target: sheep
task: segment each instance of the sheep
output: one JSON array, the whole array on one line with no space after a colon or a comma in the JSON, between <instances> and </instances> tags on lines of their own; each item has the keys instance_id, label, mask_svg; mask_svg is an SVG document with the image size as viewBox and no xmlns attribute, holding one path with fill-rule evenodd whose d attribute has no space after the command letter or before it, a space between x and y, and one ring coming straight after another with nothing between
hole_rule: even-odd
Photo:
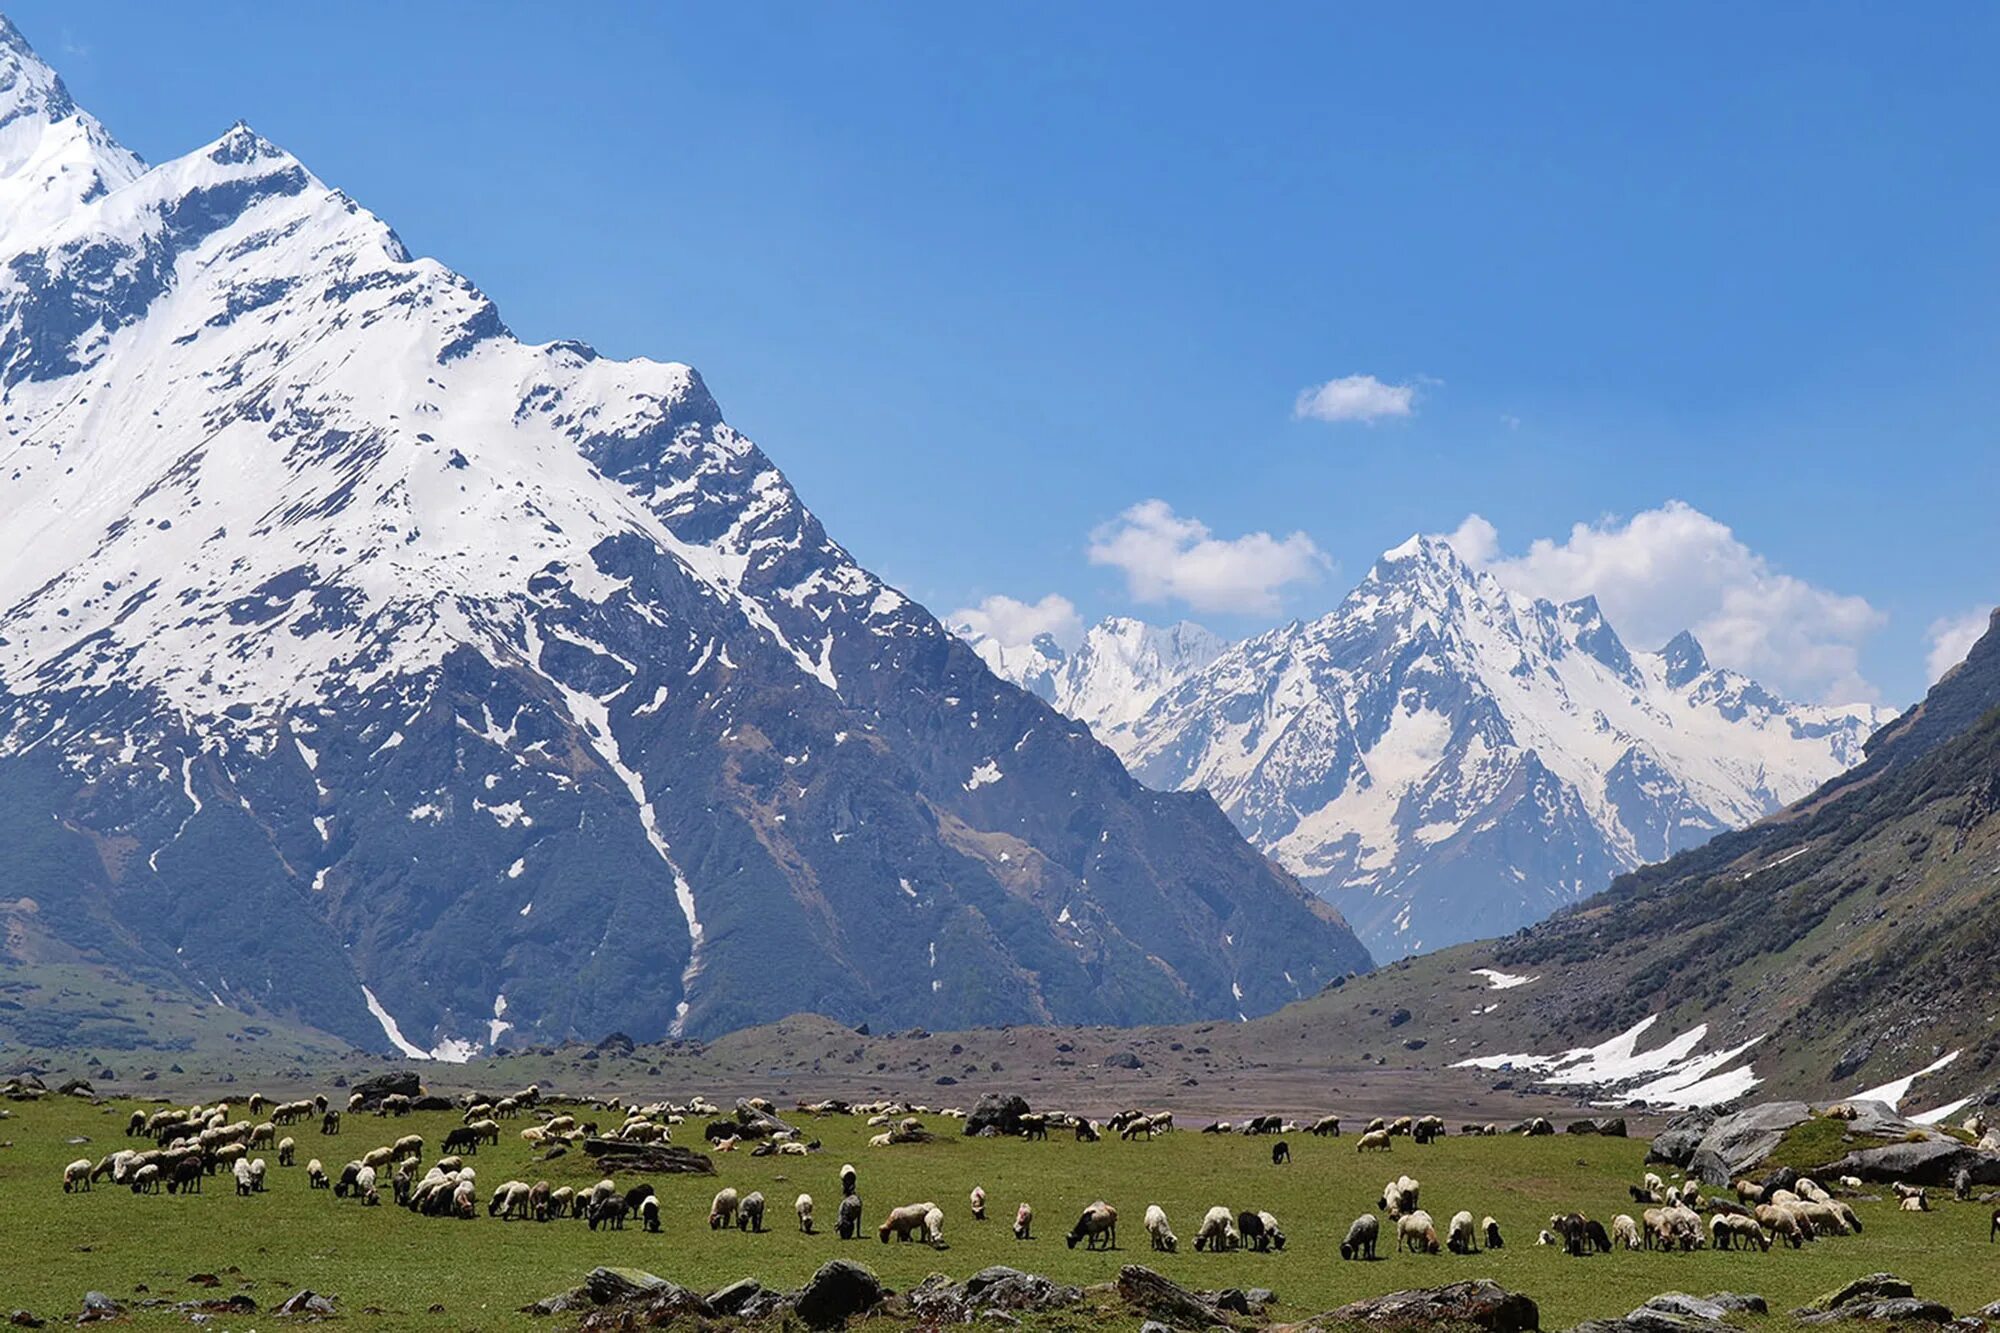
<instances>
[{"instance_id":1,"label":"sheep","mask_svg":"<svg viewBox=\"0 0 2000 1333\"><path fill-rule=\"evenodd\" d=\"M856 1193L857 1174L854 1166L850 1163L842 1166L839 1174L842 1196L845 1197Z\"/></svg>"},{"instance_id":2,"label":"sheep","mask_svg":"<svg viewBox=\"0 0 2000 1333\"><path fill-rule=\"evenodd\" d=\"M1287 1238L1274 1215L1267 1211L1259 1210L1256 1215L1262 1230L1262 1243L1259 1247L1260 1251L1270 1250L1283 1251L1285 1247Z\"/></svg>"},{"instance_id":3,"label":"sheep","mask_svg":"<svg viewBox=\"0 0 2000 1333\"><path fill-rule=\"evenodd\" d=\"M1480 1224L1480 1230L1484 1237L1486 1249L1492 1250L1504 1248L1504 1241L1497 1220L1489 1215L1484 1217Z\"/></svg>"},{"instance_id":4,"label":"sheep","mask_svg":"<svg viewBox=\"0 0 2000 1333\"><path fill-rule=\"evenodd\" d=\"M1086 1118L1078 1118L1073 1128L1075 1142L1083 1143L1094 1143L1100 1141L1101 1136L1097 1125L1092 1121Z\"/></svg>"},{"instance_id":5,"label":"sheep","mask_svg":"<svg viewBox=\"0 0 2000 1333\"><path fill-rule=\"evenodd\" d=\"M1773 1238L1782 1240L1794 1249L1798 1249L1809 1237L1790 1208L1781 1205L1759 1204L1755 1211L1755 1220L1770 1232Z\"/></svg>"},{"instance_id":6,"label":"sheep","mask_svg":"<svg viewBox=\"0 0 2000 1333\"><path fill-rule=\"evenodd\" d=\"M341 1112L336 1109L324 1111L321 1118L321 1136L338 1136L341 1130Z\"/></svg>"},{"instance_id":7,"label":"sheep","mask_svg":"<svg viewBox=\"0 0 2000 1333\"><path fill-rule=\"evenodd\" d=\"M655 1195L654 1187L650 1184L643 1183L625 1191L623 1196L628 1216L639 1213L644 1200Z\"/></svg>"},{"instance_id":8,"label":"sheep","mask_svg":"<svg viewBox=\"0 0 2000 1333\"><path fill-rule=\"evenodd\" d=\"M533 1189L525 1182L511 1179L495 1187L488 1205L488 1215L510 1220L518 1216L525 1217L530 1215L530 1195Z\"/></svg>"},{"instance_id":9,"label":"sheep","mask_svg":"<svg viewBox=\"0 0 2000 1333\"><path fill-rule=\"evenodd\" d=\"M1068 1247L1074 1249L1080 1240L1085 1242L1087 1249L1115 1249L1117 1211L1110 1205L1099 1199L1084 1210L1076 1224L1065 1238Z\"/></svg>"},{"instance_id":10,"label":"sheep","mask_svg":"<svg viewBox=\"0 0 2000 1333\"><path fill-rule=\"evenodd\" d=\"M1376 1116L1369 1120L1364 1128L1364 1132L1370 1133L1387 1131L1388 1123L1384 1117Z\"/></svg>"},{"instance_id":11,"label":"sheep","mask_svg":"<svg viewBox=\"0 0 2000 1333\"><path fill-rule=\"evenodd\" d=\"M1768 1251L1771 1240L1753 1217L1731 1214L1715 1214L1710 1220L1711 1244L1718 1250L1733 1248L1747 1250L1754 1246L1761 1251Z\"/></svg>"},{"instance_id":12,"label":"sheep","mask_svg":"<svg viewBox=\"0 0 2000 1333\"><path fill-rule=\"evenodd\" d=\"M1996 1237L2000 1237L2000 1208L1996 1208L1992 1215L1989 1231L1989 1244L1993 1243Z\"/></svg>"},{"instance_id":13,"label":"sheep","mask_svg":"<svg viewBox=\"0 0 2000 1333\"><path fill-rule=\"evenodd\" d=\"M914 1234L927 1234L926 1221L931 1206L927 1204L913 1204L893 1209L878 1229L878 1237L884 1245L889 1242L892 1232L899 1242L908 1242Z\"/></svg>"},{"instance_id":14,"label":"sheep","mask_svg":"<svg viewBox=\"0 0 2000 1333\"><path fill-rule=\"evenodd\" d=\"M88 1192L91 1187L90 1177L93 1165L89 1159L83 1158L71 1162L63 1170L63 1189L64 1193L79 1192Z\"/></svg>"},{"instance_id":15,"label":"sheep","mask_svg":"<svg viewBox=\"0 0 2000 1333\"><path fill-rule=\"evenodd\" d=\"M131 1192L135 1194L148 1193L158 1193L161 1181L161 1172L158 1164L149 1162L136 1168L132 1175L130 1186Z\"/></svg>"},{"instance_id":16,"label":"sheep","mask_svg":"<svg viewBox=\"0 0 2000 1333\"><path fill-rule=\"evenodd\" d=\"M722 1230L734 1224L736 1213L739 1206L739 1196L737 1190L732 1187L725 1187L714 1196L708 1220L711 1230Z\"/></svg>"},{"instance_id":17,"label":"sheep","mask_svg":"<svg viewBox=\"0 0 2000 1333\"><path fill-rule=\"evenodd\" d=\"M623 1197L614 1194L592 1204L586 1218L588 1227L593 1231L602 1226L608 1229L623 1230L628 1210Z\"/></svg>"},{"instance_id":18,"label":"sheep","mask_svg":"<svg viewBox=\"0 0 2000 1333\"><path fill-rule=\"evenodd\" d=\"M1927 1198L1922 1192L1915 1194L1904 1197L1899 1205L1900 1211L1909 1212L1929 1212Z\"/></svg>"},{"instance_id":19,"label":"sheep","mask_svg":"<svg viewBox=\"0 0 2000 1333\"><path fill-rule=\"evenodd\" d=\"M978 1221L986 1221L986 1209L987 1195L982 1186L975 1186L970 1193L969 1197L970 1209L973 1220Z\"/></svg>"},{"instance_id":20,"label":"sheep","mask_svg":"<svg viewBox=\"0 0 2000 1333\"><path fill-rule=\"evenodd\" d=\"M548 1198L547 1219L557 1219L570 1215L576 1196L573 1187L563 1186L551 1191Z\"/></svg>"},{"instance_id":21,"label":"sheep","mask_svg":"<svg viewBox=\"0 0 2000 1333\"><path fill-rule=\"evenodd\" d=\"M264 1192L267 1167L265 1159L259 1158L251 1161L248 1168L253 1193L259 1193Z\"/></svg>"},{"instance_id":22,"label":"sheep","mask_svg":"<svg viewBox=\"0 0 2000 1333\"><path fill-rule=\"evenodd\" d=\"M1960 1128L1964 1132L1976 1139L1983 1137L1986 1131L1986 1123L1982 1113L1975 1112L1963 1121Z\"/></svg>"},{"instance_id":23,"label":"sheep","mask_svg":"<svg viewBox=\"0 0 2000 1333\"><path fill-rule=\"evenodd\" d=\"M280 1167L290 1167L295 1165L296 1140L288 1135L277 1144L277 1159Z\"/></svg>"},{"instance_id":24,"label":"sheep","mask_svg":"<svg viewBox=\"0 0 2000 1333\"><path fill-rule=\"evenodd\" d=\"M275 1144L276 1126L274 1122L266 1121L253 1126L249 1139L248 1146L253 1149L260 1147L270 1147Z\"/></svg>"},{"instance_id":25,"label":"sheep","mask_svg":"<svg viewBox=\"0 0 2000 1333\"><path fill-rule=\"evenodd\" d=\"M1764 1187L1747 1179L1738 1179L1733 1186L1739 1202L1747 1205L1754 1205L1766 1202Z\"/></svg>"},{"instance_id":26,"label":"sheep","mask_svg":"<svg viewBox=\"0 0 2000 1333\"><path fill-rule=\"evenodd\" d=\"M754 1233L762 1233L764 1229L763 1223L766 1201L761 1191L754 1191L742 1198L738 1207L737 1226L739 1230Z\"/></svg>"},{"instance_id":27,"label":"sheep","mask_svg":"<svg viewBox=\"0 0 2000 1333\"><path fill-rule=\"evenodd\" d=\"M1341 1121L1338 1115L1328 1115L1315 1120L1308 1128L1308 1132L1318 1137L1339 1137L1341 1132Z\"/></svg>"},{"instance_id":28,"label":"sheep","mask_svg":"<svg viewBox=\"0 0 2000 1333\"><path fill-rule=\"evenodd\" d=\"M1416 1119L1412 1127L1411 1133L1415 1142L1420 1145L1426 1145L1437 1141L1445 1136L1446 1128L1443 1118L1433 1115L1426 1115Z\"/></svg>"},{"instance_id":29,"label":"sheep","mask_svg":"<svg viewBox=\"0 0 2000 1333\"><path fill-rule=\"evenodd\" d=\"M183 1156L174 1164L168 1184L168 1192L201 1193L204 1171L201 1159L197 1156Z\"/></svg>"},{"instance_id":30,"label":"sheep","mask_svg":"<svg viewBox=\"0 0 2000 1333\"><path fill-rule=\"evenodd\" d=\"M1612 1223L1611 1233L1616 1244L1627 1250L1637 1250L1643 1248L1644 1242L1637 1224L1630 1215L1621 1213L1615 1216Z\"/></svg>"},{"instance_id":31,"label":"sheep","mask_svg":"<svg viewBox=\"0 0 2000 1333\"><path fill-rule=\"evenodd\" d=\"M862 1228L862 1204L858 1196L852 1193L844 1195L839 1205L837 1215L837 1235L842 1241L858 1239Z\"/></svg>"},{"instance_id":32,"label":"sheep","mask_svg":"<svg viewBox=\"0 0 2000 1333\"><path fill-rule=\"evenodd\" d=\"M1441 1251L1432 1217L1426 1211L1419 1209L1403 1216L1396 1222L1401 1248L1408 1251L1435 1255Z\"/></svg>"},{"instance_id":33,"label":"sheep","mask_svg":"<svg viewBox=\"0 0 2000 1333\"><path fill-rule=\"evenodd\" d=\"M814 1234L814 1200L809 1193L801 1193L795 1199L794 1210L801 1233L808 1235Z\"/></svg>"},{"instance_id":34,"label":"sheep","mask_svg":"<svg viewBox=\"0 0 2000 1333\"><path fill-rule=\"evenodd\" d=\"M1234 1217L1226 1207L1218 1205L1208 1210L1198 1231L1194 1245L1196 1251L1206 1250L1212 1253L1236 1249L1241 1245L1241 1239Z\"/></svg>"},{"instance_id":35,"label":"sheep","mask_svg":"<svg viewBox=\"0 0 2000 1333\"><path fill-rule=\"evenodd\" d=\"M935 1249L947 1248L943 1236L944 1215L942 1209L933 1204L927 1206L925 1217L925 1232L928 1243Z\"/></svg>"},{"instance_id":36,"label":"sheep","mask_svg":"<svg viewBox=\"0 0 2000 1333\"><path fill-rule=\"evenodd\" d=\"M1392 1221L1399 1219L1402 1215L1415 1209L1418 1205L1421 1187L1419 1182L1405 1174L1387 1184L1378 1200L1378 1206L1384 1210Z\"/></svg>"},{"instance_id":37,"label":"sheep","mask_svg":"<svg viewBox=\"0 0 2000 1333\"><path fill-rule=\"evenodd\" d=\"M1356 1153L1370 1151L1392 1151L1393 1147L1390 1136L1386 1130L1377 1129L1366 1132L1357 1139Z\"/></svg>"},{"instance_id":38,"label":"sheep","mask_svg":"<svg viewBox=\"0 0 2000 1333\"><path fill-rule=\"evenodd\" d=\"M889 1147L895 1140L892 1132L887 1131L868 1138L868 1147Z\"/></svg>"},{"instance_id":39,"label":"sheep","mask_svg":"<svg viewBox=\"0 0 2000 1333\"><path fill-rule=\"evenodd\" d=\"M254 1192L250 1161L239 1157L233 1164L232 1169L236 1187L236 1193L240 1196L248 1196Z\"/></svg>"},{"instance_id":40,"label":"sheep","mask_svg":"<svg viewBox=\"0 0 2000 1333\"><path fill-rule=\"evenodd\" d=\"M1547 1229L1541 1229L1538 1233L1536 1245L1543 1247L1555 1247L1560 1243L1558 1237Z\"/></svg>"},{"instance_id":41,"label":"sheep","mask_svg":"<svg viewBox=\"0 0 2000 1333\"><path fill-rule=\"evenodd\" d=\"M1149 1204L1144 1217L1144 1226L1150 1238L1152 1249L1159 1252L1174 1253L1177 1249L1177 1238L1171 1229L1164 1209L1156 1204Z\"/></svg>"},{"instance_id":42,"label":"sheep","mask_svg":"<svg viewBox=\"0 0 2000 1333\"><path fill-rule=\"evenodd\" d=\"M661 1229L659 1199L650 1195L641 1201L639 1212L643 1231L657 1234Z\"/></svg>"},{"instance_id":43,"label":"sheep","mask_svg":"<svg viewBox=\"0 0 2000 1333\"><path fill-rule=\"evenodd\" d=\"M1466 1255L1476 1253L1478 1249L1475 1231L1475 1219L1469 1211L1461 1210L1453 1215L1447 1227L1446 1249L1455 1254Z\"/></svg>"},{"instance_id":44,"label":"sheep","mask_svg":"<svg viewBox=\"0 0 2000 1333\"><path fill-rule=\"evenodd\" d=\"M1373 1213L1363 1213L1351 1223L1339 1247L1342 1260L1372 1260L1376 1258L1376 1249L1379 1233L1379 1220Z\"/></svg>"}]
</instances>

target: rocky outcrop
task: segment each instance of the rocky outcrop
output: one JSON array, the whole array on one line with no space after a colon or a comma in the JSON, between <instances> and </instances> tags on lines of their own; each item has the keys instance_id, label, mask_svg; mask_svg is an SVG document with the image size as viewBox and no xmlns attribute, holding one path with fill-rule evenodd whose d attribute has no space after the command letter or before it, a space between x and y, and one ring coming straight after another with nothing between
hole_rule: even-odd
<instances>
[{"instance_id":1,"label":"rocky outcrop","mask_svg":"<svg viewBox=\"0 0 2000 1333\"><path fill-rule=\"evenodd\" d=\"M1817 1324L1852 1321L1903 1323L1947 1323L1953 1319L1952 1312L1940 1303L1917 1298L1910 1282L1888 1273L1876 1273L1855 1280L1793 1312L1793 1317L1802 1323Z\"/></svg>"},{"instance_id":2,"label":"rocky outcrop","mask_svg":"<svg viewBox=\"0 0 2000 1333\"><path fill-rule=\"evenodd\" d=\"M1768 1158L1779 1146L1787 1132L1811 1118L1812 1110L1806 1103L1786 1101L1760 1104L1721 1118L1709 1126L1689 1158L1688 1171L1712 1186L1726 1185Z\"/></svg>"},{"instance_id":3,"label":"rocky outcrop","mask_svg":"<svg viewBox=\"0 0 2000 1333\"><path fill-rule=\"evenodd\" d=\"M1898 1181L1921 1185L1942 1186L1952 1184L1961 1170L1967 1173L1972 1183L1984 1185L2000 1183L2000 1154L1980 1150L1947 1138L1932 1141L1895 1143L1855 1151L1840 1159L1829 1171L1879 1183Z\"/></svg>"},{"instance_id":4,"label":"rocky outcrop","mask_svg":"<svg viewBox=\"0 0 2000 1333\"><path fill-rule=\"evenodd\" d=\"M412 1070L396 1070L373 1076L353 1086L350 1092L350 1101L356 1110L373 1111L379 1107L383 1099L394 1094L414 1099L423 1094L419 1075Z\"/></svg>"},{"instance_id":5,"label":"rocky outcrop","mask_svg":"<svg viewBox=\"0 0 2000 1333\"><path fill-rule=\"evenodd\" d=\"M1433 1288L1400 1291L1351 1303L1308 1322L1306 1327L1315 1329L1359 1325L1398 1328L1475 1327L1491 1333L1528 1333L1539 1328L1539 1311L1534 1301L1521 1293L1510 1292L1489 1279L1477 1279Z\"/></svg>"}]
</instances>

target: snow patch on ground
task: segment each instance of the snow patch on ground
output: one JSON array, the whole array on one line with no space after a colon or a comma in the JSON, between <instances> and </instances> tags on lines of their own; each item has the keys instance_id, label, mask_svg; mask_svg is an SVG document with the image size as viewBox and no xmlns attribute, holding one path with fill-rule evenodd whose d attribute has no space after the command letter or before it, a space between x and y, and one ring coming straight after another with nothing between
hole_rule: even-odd
<instances>
[{"instance_id":1,"label":"snow patch on ground","mask_svg":"<svg viewBox=\"0 0 2000 1333\"><path fill-rule=\"evenodd\" d=\"M973 769L969 778L963 785L965 790L974 791L983 786L998 782L1003 775L995 760L988 760Z\"/></svg>"},{"instance_id":2,"label":"snow patch on ground","mask_svg":"<svg viewBox=\"0 0 2000 1333\"><path fill-rule=\"evenodd\" d=\"M1500 990L1510 989L1529 984L1540 979L1539 975L1533 976L1526 976L1511 974L1492 968L1478 968L1472 970L1472 975L1485 977L1491 989Z\"/></svg>"},{"instance_id":3,"label":"snow patch on ground","mask_svg":"<svg viewBox=\"0 0 2000 1333\"><path fill-rule=\"evenodd\" d=\"M1638 1043L1659 1020L1655 1014L1596 1046L1576 1048L1558 1055L1509 1054L1477 1057L1457 1062L1451 1067L1518 1071L1531 1075L1539 1084L1594 1089L1603 1105L1619 1105L1644 1101L1678 1109L1715 1105L1737 1098L1760 1082L1750 1065L1730 1068L1764 1037L1760 1035L1723 1051L1695 1054L1709 1031L1703 1023L1651 1050L1640 1052Z\"/></svg>"},{"instance_id":4,"label":"snow patch on ground","mask_svg":"<svg viewBox=\"0 0 2000 1333\"><path fill-rule=\"evenodd\" d=\"M1953 1050L1918 1071L1867 1090L1853 1094L1853 1100L1872 1100L1884 1102L1892 1109L1899 1110L1901 1101L1908 1095L1913 1084L1919 1079L1941 1071L1952 1064L1961 1054L1961 1050Z\"/></svg>"},{"instance_id":5,"label":"snow patch on ground","mask_svg":"<svg viewBox=\"0 0 2000 1333\"><path fill-rule=\"evenodd\" d=\"M363 985L362 990L366 1007L382 1028L386 1037L403 1055L415 1059L431 1059L432 1055L407 1040L396 1021L381 1003L369 987Z\"/></svg>"}]
</instances>

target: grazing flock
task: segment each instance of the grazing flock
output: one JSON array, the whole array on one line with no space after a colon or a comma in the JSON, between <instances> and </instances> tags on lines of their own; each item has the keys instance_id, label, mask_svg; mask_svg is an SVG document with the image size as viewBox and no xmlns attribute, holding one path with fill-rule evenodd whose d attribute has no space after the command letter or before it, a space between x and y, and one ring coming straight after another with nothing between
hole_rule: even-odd
<instances>
[{"instance_id":1,"label":"grazing flock","mask_svg":"<svg viewBox=\"0 0 2000 1333\"><path fill-rule=\"evenodd\" d=\"M701 1136L711 1152L809 1157L823 1145L780 1120L767 1099L744 1099L731 1120L704 1098L629 1106L621 1099L551 1105L533 1085L507 1097L460 1097L460 1123L445 1132L431 1161L422 1135L404 1134L330 1169L315 1155L303 1166L308 1187L370 1208L385 1198L421 1216L472 1219L481 1211L500 1220L579 1220L592 1229L662 1231L661 1202L650 1183L622 1188L610 1177L582 1189L509 1178L485 1189L468 1159L501 1141L503 1121L533 1121L516 1129L519 1140L553 1158L586 1139L621 1151L668 1145L690 1117L709 1120ZM70 1162L63 1171L63 1192L86 1192L102 1182L136 1194L194 1194L216 1177L245 1197L268 1189L271 1158L283 1169L297 1166L298 1136L316 1125L319 1141L341 1138L344 1116L398 1117L415 1109L413 1098L394 1094L369 1101L357 1093L341 1108L322 1097L274 1104L252 1094L239 1117L228 1103L132 1111L125 1135L152 1144ZM1849 1202L1811 1178L1782 1170L1761 1182L1742 1178L1727 1193L1649 1172L1627 1188L1634 1207L1603 1222L1576 1211L1551 1215L1535 1242L1576 1257L1616 1251L1768 1251L1861 1233L1863 1224ZM1353 1218L1338 1247L1341 1260L1376 1261L1386 1217L1392 1253L1469 1255L1506 1246L1498 1220L1459 1208L1440 1230L1415 1177L1400 1173L1383 1186L1374 1211ZM1215 1205L1205 1212L1191 1239L1196 1252L1284 1252L1287 1233L1272 1212ZM1031 1140L1065 1129L1080 1142L1098 1142L1107 1131L1128 1142L1174 1132L1173 1113L1129 1110L1101 1122L1054 1112L1013 1116L1009 1130ZM800 1102L806 1116L865 1115L874 1148L930 1140L923 1116L963 1120L965 1112L904 1103ZM1301 1122L1270 1115L1207 1125L1200 1133L1270 1136L1273 1166L1290 1164L1289 1134L1340 1137L1341 1120L1331 1115ZM878 1240L945 1248L945 1209L931 1200L890 1207L873 1230ZM1397 1139L1427 1146L1447 1134L1439 1116L1371 1119L1355 1138L1357 1153L1394 1152ZM707 1219L711 1230L766 1231L767 1200L762 1192L725 1187L714 1193ZM1084 1209L1064 1236L1067 1247L1107 1251L1118 1247L1118 1208L1100 1199ZM844 1242L866 1235L857 1167L840 1166L834 1234ZM1145 1207L1142 1228L1153 1251L1177 1253L1181 1240L1161 1204ZM791 1205L801 1234L819 1235L816 1200L800 1192ZM1902 1211L1929 1211L1930 1193L1919 1185L1891 1184ZM1013 1237L1033 1241L1034 1209L1023 1200L1013 1214ZM966 1196L972 1222L987 1221L987 1191L976 1184ZM1556 1132L1538 1117L1505 1131L1535 1137ZM1864 1182L1847 1176L1832 1182L1841 1195L1860 1194ZM1465 1125L1463 1136L1499 1135L1494 1125ZM1994 1211L1988 1239L2000 1241L2000 1210ZM1968 1198L1971 1182L1961 1177L1954 1193Z\"/></svg>"}]
</instances>

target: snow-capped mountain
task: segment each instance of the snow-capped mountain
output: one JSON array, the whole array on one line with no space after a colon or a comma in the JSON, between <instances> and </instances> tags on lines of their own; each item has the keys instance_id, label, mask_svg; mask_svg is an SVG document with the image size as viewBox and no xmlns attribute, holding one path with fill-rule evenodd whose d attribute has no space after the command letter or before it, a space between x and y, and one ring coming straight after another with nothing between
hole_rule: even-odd
<instances>
[{"instance_id":1,"label":"snow-capped mountain","mask_svg":"<svg viewBox=\"0 0 2000 1333\"><path fill-rule=\"evenodd\" d=\"M963 625L954 627L998 676L1014 681L1101 734L1133 722L1185 676L1215 660L1229 645L1201 626L1186 622L1159 628L1129 617L1110 617L1092 627L1074 652L1065 652L1052 636L1043 633L1024 645L1012 645Z\"/></svg>"},{"instance_id":2,"label":"snow-capped mountain","mask_svg":"<svg viewBox=\"0 0 2000 1333\"><path fill-rule=\"evenodd\" d=\"M149 170L79 109L14 28L0 18L0 880L8 953L111 966L219 1003L286 1012L358 1042L437 1054L564 1035L708 1033L805 1009L874 1022L1129 1021L1267 1011L1368 961L1339 918L1246 845L1206 798L1148 791L1079 726L987 671L973 652L833 543L766 455L729 427L696 372L682 364L607 360L580 343L522 344L471 282L406 250L384 223L241 123L207 146Z\"/></svg>"},{"instance_id":3,"label":"snow-capped mountain","mask_svg":"<svg viewBox=\"0 0 2000 1333\"><path fill-rule=\"evenodd\" d=\"M1331 614L1252 637L1164 686L1139 714L1092 725L1142 780L1163 790L1207 789L1249 838L1340 907L1379 958L1510 932L1606 885L1616 873L1660 859L1776 810L1862 758L1862 743L1890 714L1868 706L1807 706L1780 700L1741 674L1711 666L1692 635L1681 634L1657 653L1630 653L1590 598L1560 605L1510 592L1434 538L1416 538L1387 553Z\"/></svg>"}]
</instances>

